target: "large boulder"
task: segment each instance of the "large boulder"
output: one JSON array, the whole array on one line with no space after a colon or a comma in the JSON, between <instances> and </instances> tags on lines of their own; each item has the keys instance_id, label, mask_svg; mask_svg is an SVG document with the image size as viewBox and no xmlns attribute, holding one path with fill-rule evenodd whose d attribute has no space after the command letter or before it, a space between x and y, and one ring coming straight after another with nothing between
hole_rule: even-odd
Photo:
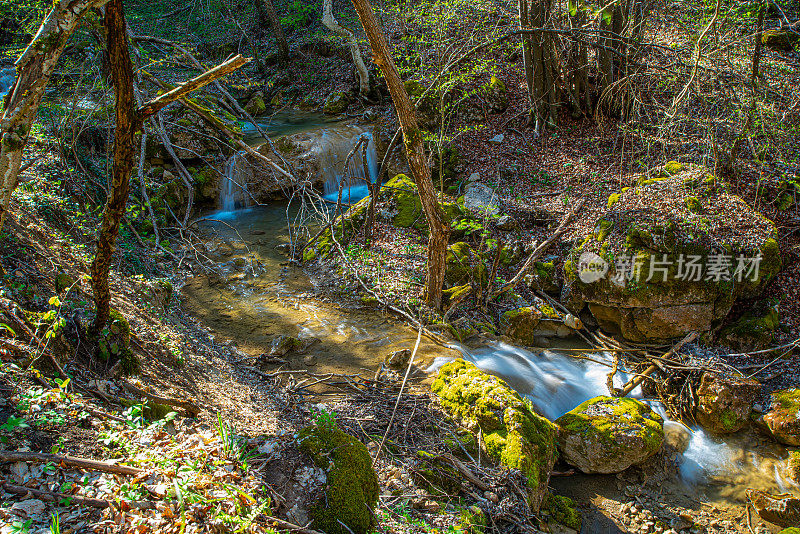
<instances>
[{"instance_id":1,"label":"large boulder","mask_svg":"<svg viewBox=\"0 0 800 534\"><path fill-rule=\"evenodd\" d=\"M776 50L788 52L792 51L795 45L800 42L800 26L794 27L787 27L768 30L763 32L761 39L764 46Z\"/></svg>"},{"instance_id":2,"label":"large boulder","mask_svg":"<svg viewBox=\"0 0 800 534\"><path fill-rule=\"evenodd\" d=\"M477 182L470 182L465 189L464 200L464 206L467 211L478 217L492 216L498 214L500 210L500 201L494 190L487 185Z\"/></svg>"},{"instance_id":3,"label":"large boulder","mask_svg":"<svg viewBox=\"0 0 800 534\"><path fill-rule=\"evenodd\" d=\"M770 410L764 416L764 421L776 440L784 444L792 446L800 446L800 389L786 389L772 392L772 402Z\"/></svg>"},{"instance_id":4,"label":"large boulder","mask_svg":"<svg viewBox=\"0 0 800 534\"><path fill-rule=\"evenodd\" d=\"M442 366L431 388L439 397L444 408L453 416L474 432L481 432L487 455L497 462L507 467L520 470L527 477L528 503L534 514L538 511L547 493L549 476L556 459L556 427L551 422L535 413L531 404L514 391L501 379L483 372L471 363L459 359Z\"/></svg>"},{"instance_id":5,"label":"large boulder","mask_svg":"<svg viewBox=\"0 0 800 534\"><path fill-rule=\"evenodd\" d=\"M311 458L315 467L321 471L325 482L323 486L310 495L310 508L311 528L331 534L366 534L374 525L374 510L379 494L377 477L372 466L372 460L366 447L355 438L343 432L330 423L311 426L299 432L297 439L297 448Z\"/></svg>"},{"instance_id":6,"label":"large boulder","mask_svg":"<svg viewBox=\"0 0 800 534\"><path fill-rule=\"evenodd\" d=\"M701 383L696 392L698 400L694 415L697 422L714 434L723 434L737 432L746 426L749 421L753 403L760 391L760 384L756 381L743 378L725 377L705 371L701 379Z\"/></svg>"},{"instance_id":7,"label":"large boulder","mask_svg":"<svg viewBox=\"0 0 800 534\"><path fill-rule=\"evenodd\" d=\"M766 521L782 527L794 527L800 524L800 500L790 494L773 495L760 490L748 489L746 493L748 500L754 507L759 516Z\"/></svg>"},{"instance_id":8,"label":"large boulder","mask_svg":"<svg viewBox=\"0 0 800 534\"><path fill-rule=\"evenodd\" d=\"M394 226L405 228L414 228L425 233L428 229L427 222L417 188L412 178L404 174L399 174L385 184L379 194L380 201L386 203L387 212ZM445 222L449 224L463 215L461 208L457 203L441 202L438 204L445 216Z\"/></svg>"},{"instance_id":9,"label":"large boulder","mask_svg":"<svg viewBox=\"0 0 800 534\"><path fill-rule=\"evenodd\" d=\"M631 466L642 463L659 450L664 439L663 419L648 406L634 399L600 396L586 401L571 411L566 413L555 421L559 428L558 443L562 458L585 473L599 473L604 474L621 472Z\"/></svg>"},{"instance_id":10,"label":"large boulder","mask_svg":"<svg viewBox=\"0 0 800 534\"><path fill-rule=\"evenodd\" d=\"M473 284L483 285L487 282L488 276L488 271L482 259L472 247L465 242L458 242L448 247L446 255L445 280L448 287L459 286L468 283Z\"/></svg>"},{"instance_id":11,"label":"large boulder","mask_svg":"<svg viewBox=\"0 0 800 534\"><path fill-rule=\"evenodd\" d=\"M661 340L683 336L691 331L708 332L722 321L738 297L756 297L780 269L781 262L774 224L727 190L727 186L703 168L672 162L664 167L641 176L636 185L611 196L604 211L571 252L564 266L566 283L561 295L568 307L577 312L587 305L601 327L633 341Z\"/></svg>"}]
</instances>

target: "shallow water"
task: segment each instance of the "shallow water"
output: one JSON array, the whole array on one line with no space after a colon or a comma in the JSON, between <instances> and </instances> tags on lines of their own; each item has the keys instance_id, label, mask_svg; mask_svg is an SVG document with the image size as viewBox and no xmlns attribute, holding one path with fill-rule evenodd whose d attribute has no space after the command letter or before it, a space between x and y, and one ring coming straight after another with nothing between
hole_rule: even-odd
<instances>
[{"instance_id":1,"label":"shallow water","mask_svg":"<svg viewBox=\"0 0 800 534\"><path fill-rule=\"evenodd\" d=\"M268 351L271 338L282 333L317 340L304 355L288 356L291 368L307 368L325 372L373 374L386 355L395 350L414 347L415 330L371 307L346 307L315 299L311 293L311 280L300 270L287 264L286 259L275 247L287 243L286 218L294 213L284 203L266 206L212 215L229 225L206 221L202 226L209 237L235 244L231 253L218 254L217 259L237 278L226 283L212 283L203 275L190 280L183 289L185 305L220 336L234 340L242 351L255 355ZM431 373L447 361L461 356L485 371L505 379L509 385L531 400L539 413L552 420L592 397L608 394L606 382L611 356L604 353L581 353L589 359L578 359L559 349L534 351L499 342L469 348L458 344L442 347L423 337L416 360L418 366ZM787 464L785 449L753 432L745 432L720 440L699 429L690 429L691 435L687 449L678 459L681 478L678 489L712 502L739 503L744 502L744 489L751 487L777 493L796 486L784 476ZM621 386L629 377L623 370L615 376L615 386ZM302 360L305 355L313 355L317 361L311 368ZM652 403L654 410L666 415L658 403ZM636 389L631 396L641 397L641 391Z\"/></svg>"}]
</instances>

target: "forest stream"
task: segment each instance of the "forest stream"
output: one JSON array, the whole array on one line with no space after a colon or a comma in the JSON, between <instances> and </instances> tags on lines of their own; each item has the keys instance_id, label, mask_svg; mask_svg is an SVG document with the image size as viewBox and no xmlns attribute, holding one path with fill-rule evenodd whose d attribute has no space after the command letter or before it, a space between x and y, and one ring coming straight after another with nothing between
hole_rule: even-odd
<instances>
[{"instance_id":1,"label":"forest stream","mask_svg":"<svg viewBox=\"0 0 800 534\"><path fill-rule=\"evenodd\" d=\"M310 277L288 261L281 249L289 246L287 223L297 213L294 207L283 201L255 207L209 213L203 226L212 256L219 261L220 273L192 277L183 288L184 303L216 336L231 340L243 353L253 356L270 352L270 340L279 335L291 335L307 342L307 348L288 362L292 369L311 369L318 373L358 374L373 375L390 352L413 347L418 333L407 324L369 305L340 304L315 298ZM613 358L609 353L585 352L586 346L568 341L547 349L526 349L500 341L483 341L469 346L454 342L444 347L423 335L414 362L424 382L444 363L460 356L488 373L504 378L511 387L532 401L538 412L552 421L584 401L607 393L606 378ZM683 454L677 457L678 472L662 490L695 502L699 499L722 506L744 504L746 487L780 494L796 486L787 476L787 450L749 430L723 439L713 437L699 427L691 428L671 419L658 401L649 403L665 420L665 432ZM568 492L597 495L596 486L608 483L607 477L579 475L552 480L554 484ZM285 116L269 130L274 135L332 127L309 115L297 121ZM359 131L350 126L338 130L332 126L337 134L352 133L352 140L335 146L342 152L354 144ZM631 377L622 371L615 376L615 386L620 386ZM631 395L646 401L639 387ZM341 161L343 153L326 158Z\"/></svg>"}]
</instances>

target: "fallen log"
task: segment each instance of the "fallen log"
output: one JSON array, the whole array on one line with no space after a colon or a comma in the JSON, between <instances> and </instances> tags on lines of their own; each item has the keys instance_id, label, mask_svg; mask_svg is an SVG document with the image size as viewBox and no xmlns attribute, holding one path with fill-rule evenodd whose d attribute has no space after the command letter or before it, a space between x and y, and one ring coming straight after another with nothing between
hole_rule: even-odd
<instances>
[{"instance_id":1,"label":"fallen log","mask_svg":"<svg viewBox=\"0 0 800 534\"><path fill-rule=\"evenodd\" d=\"M22 486L13 485L6 483L2 483L2 487L5 491L19 495L25 496L30 495L51 502L58 502L64 500L68 500L71 505L82 505L104 509L112 506L109 501L56 492L47 491L30 488Z\"/></svg>"},{"instance_id":2,"label":"fallen log","mask_svg":"<svg viewBox=\"0 0 800 534\"><path fill-rule=\"evenodd\" d=\"M197 405L189 401L165 397L160 396L146 391L138 387L124 379L120 379L120 384L131 393L138 396L146 398L156 403L182 408L193 417L195 417L201 412L201 408Z\"/></svg>"},{"instance_id":3,"label":"fallen log","mask_svg":"<svg viewBox=\"0 0 800 534\"><path fill-rule=\"evenodd\" d=\"M130 466L117 465L109 462L80 458L64 455L57 455L55 454L0 450L0 461L11 462L21 461L46 463L51 462L58 465L62 465L89 470L93 470L113 473L123 475L138 475L144 471L142 469Z\"/></svg>"}]
</instances>

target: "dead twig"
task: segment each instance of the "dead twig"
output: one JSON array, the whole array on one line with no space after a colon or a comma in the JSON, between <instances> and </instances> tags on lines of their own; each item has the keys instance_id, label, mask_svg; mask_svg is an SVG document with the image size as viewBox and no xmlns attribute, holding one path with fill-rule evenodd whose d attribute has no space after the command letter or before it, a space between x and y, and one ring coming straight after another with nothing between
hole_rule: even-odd
<instances>
[{"instance_id":1,"label":"dead twig","mask_svg":"<svg viewBox=\"0 0 800 534\"><path fill-rule=\"evenodd\" d=\"M19 461L44 463L51 462L57 465L61 465L89 470L93 470L113 473L123 475L140 475L144 470L135 467L118 465L107 462L55 454L0 450L0 461L13 462Z\"/></svg>"}]
</instances>

